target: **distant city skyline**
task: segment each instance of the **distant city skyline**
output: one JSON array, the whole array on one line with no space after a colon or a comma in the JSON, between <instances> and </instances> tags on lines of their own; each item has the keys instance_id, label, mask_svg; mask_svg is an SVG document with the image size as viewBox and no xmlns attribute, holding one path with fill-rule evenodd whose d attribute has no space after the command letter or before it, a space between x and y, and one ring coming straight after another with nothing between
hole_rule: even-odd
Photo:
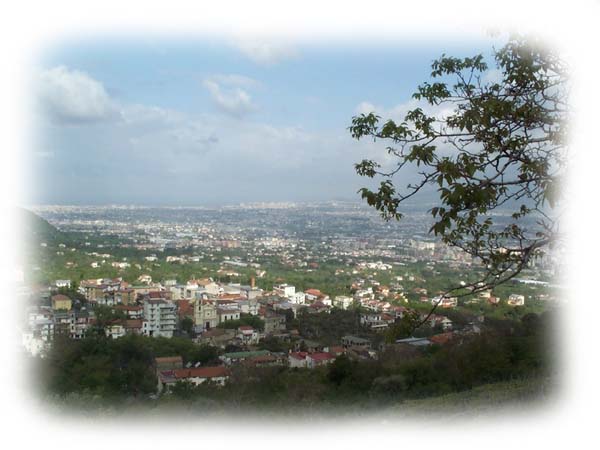
<instances>
[{"instance_id":1,"label":"distant city skyline","mask_svg":"<svg viewBox=\"0 0 600 450\"><path fill-rule=\"evenodd\" d=\"M482 35L480 42L462 43L453 40L438 43L398 42L381 45L321 45L255 40L103 40L74 42L46 52L35 67L32 162L31 175L36 181L27 204L74 204L207 205L257 202L358 201L358 190L367 181L356 175L353 164L365 158L385 156L385 143L352 140L347 129L353 115L374 111L385 118L401 119L407 110L418 105L411 97L417 86L429 78L430 63L443 53L459 56L491 53L492 40Z\"/></svg>"}]
</instances>

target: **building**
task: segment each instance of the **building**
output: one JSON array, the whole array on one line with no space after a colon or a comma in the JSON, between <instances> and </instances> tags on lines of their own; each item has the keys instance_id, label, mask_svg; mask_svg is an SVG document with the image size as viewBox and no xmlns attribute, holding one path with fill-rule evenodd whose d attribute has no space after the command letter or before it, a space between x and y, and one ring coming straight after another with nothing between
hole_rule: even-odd
<instances>
[{"instance_id":1,"label":"building","mask_svg":"<svg viewBox=\"0 0 600 450\"><path fill-rule=\"evenodd\" d=\"M306 357L306 368L313 369L320 366L326 365L334 361L336 357L332 354L327 352L318 352L314 353L308 353Z\"/></svg>"},{"instance_id":2,"label":"building","mask_svg":"<svg viewBox=\"0 0 600 450\"><path fill-rule=\"evenodd\" d=\"M106 326L104 330L106 337L113 339L116 339L125 336L126 333L125 328L121 323L117 322Z\"/></svg>"},{"instance_id":3,"label":"building","mask_svg":"<svg viewBox=\"0 0 600 450\"><path fill-rule=\"evenodd\" d=\"M71 287L71 280L56 280L55 282L55 286L58 288L66 288L70 289Z\"/></svg>"},{"instance_id":4,"label":"building","mask_svg":"<svg viewBox=\"0 0 600 450\"><path fill-rule=\"evenodd\" d=\"M353 304L354 300L352 297L346 296L336 296L334 299L333 304L334 306L345 310L347 309Z\"/></svg>"},{"instance_id":5,"label":"building","mask_svg":"<svg viewBox=\"0 0 600 450\"><path fill-rule=\"evenodd\" d=\"M357 347L369 349L371 346L370 340L350 335L346 336L342 337L342 346L345 348L353 347Z\"/></svg>"},{"instance_id":6,"label":"building","mask_svg":"<svg viewBox=\"0 0 600 450\"><path fill-rule=\"evenodd\" d=\"M307 362L306 358L308 354L307 352L290 352L288 356L288 363L290 368L307 368Z\"/></svg>"},{"instance_id":7,"label":"building","mask_svg":"<svg viewBox=\"0 0 600 450\"><path fill-rule=\"evenodd\" d=\"M443 308L451 308L456 307L458 303L458 299L455 297L448 297L436 296L438 297L434 297L431 301L432 305L437 305Z\"/></svg>"},{"instance_id":8,"label":"building","mask_svg":"<svg viewBox=\"0 0 600 450\"><path fill-rule=\"evenodd\" d=\"M159 387L158 385L159 392L166 388L171 387L178 382L189 382L195 385L199 385L207 382L211 382L221 386L229 379L230 373L229 369L223 366L216 366L212 367L186 368L169 370L159 372L158 379Z\"/></svg>"},{"instance_id":9,"label":"building","mask_svg":"<svg viewBox=\"0 0 600 450\"><path fill-rule=\"evenodd\" d=\"M241 340L242 343L246 345L253 345L258 344L260 337L258 331L251 326L245 325L241 325L243 326L238 327L238 331L236 337Z\"/></svg>"},{"instance_id":10,"label":"building","mask_svg":"<svg viewBox=\"0 0 600 450\"><path fill-rule=\"evenodd\" d=\"M237 330L232 329L214 328L203 332L195 341L199 344L206 344L211 345L216 347L225 348L236 336Z\"/></svg>"},{"instance_id":11,"label":"building","mask_svg":"<svg viewBox=\"0 0 600 450\"><path fill-rule=\"evenodd\" d=\"M285 315L272 314L268 314L264 319L265 326L264 329L265 334L271 334L280 332L286 330L286 320Z\"/></svg>"},{"instance_id":12,"label":"building","mask_svg":"<svg viewBox=\"0 0 600 450\"><path fill-rule=\"evenodd\" d=\"M65 295L62 294L52 295L51 299L52 309L55 310L64 310L68 311L72 309L72 300Z\"/></svg>"},{"instance_id":13,"label":"building","mask_svg":"<svg viewBox=\"0 0 600 450\"><path fill-rule=\"evenodd\" d=\"M292 298L294 296L295 292L295 286L290 285L286 284L281 284L273 286L273 290L277 295L288 298Z\"/></svg>"},{"instance_id":14,"label":"building","mask_svg":"<svg viewBox=\"0 0 600 450\"><path fill-rule=\"evenodd\" d=\"M507 301L508 305L513 306L523 306L525 303L525 298L523 295L515 294L511 294L508 299Z\"/></svg>"},{"instance_id":15,"label":"building","mask_svg":"<svg viewBox=\"0 0 600 450\"><path fill-rule=\"evenodd\" d=\"M147 336L158 337L172 337L176 327L176 305L171 302L164 299L152 299L146 298L143 303L144 313L143 334Z\"/></svg>"},{"instance_id":16,"label":"building","mask_svg":"<svg viewBox=\"0 0 600 450\"><path fill-rule=\"evenodd\" d=\"M238 320L240 319L240 310L236 309L222 308L217 308L218 322L218 323L222 323L227 321Z\"/></svg>"},{"instance_id":17,"label":"building","mask_svg":"<svg viewBox=\"0 0 600 450\"><path fill-rule=\"evenodd\" d=\"M194 305L194 321L196 325L196 331L201 332L214 328L219 324L218 320L217 308L213 301L202 299L197 299Z\"/></svg>"},{"instance_id":18,"label":"building","mask_svg":"<svg viewBox=\"0 0 600 450\"><path fill-rule=\"evenodd\" d=\"M183 369L183 358L180 356L169 356L167 357L158 357L154 359L154 365L157 376L161 371Z\"/></svg>"},{"instance_id":19,"label":"building","mask_svg":"<svg viewBox=\"0 0 600 450\"><path fill-rule=\"evenodd\" d=\"M84 309L79 311L75 311L70 314L70 339L80 339L84 338L91 326L94 320L93 314Z\"/></svg>"}]
</instances>

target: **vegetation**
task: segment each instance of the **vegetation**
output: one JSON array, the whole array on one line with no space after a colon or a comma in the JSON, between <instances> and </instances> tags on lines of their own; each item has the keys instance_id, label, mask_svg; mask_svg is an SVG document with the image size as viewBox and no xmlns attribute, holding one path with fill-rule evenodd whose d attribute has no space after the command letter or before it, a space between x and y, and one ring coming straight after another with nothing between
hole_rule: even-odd
<instances>
[{"instance_id":1,"label":"vegetation","mask_svg":"<svg viewBox=\"0 0 600 450\"><path fill-rule=\"evenodd\" d=\"M180 338L158 338L130 335L113 340L100 335L93 335L81 340L74 340L60 337L55 340L47 358L38 360L38 383L48 392L64 396L70 393L87 393L100 395L104 397L131 396L154 393L157 386L157 381L153 366L154 357L181 355L185 363L214 364L218 362L218 353L215 347L197 345L188 339Z\"/></svg>"},{"instance_id":2,"label":"vegetation","mask_svg":"<svg viewBox=\"0 0 600 450\"><path fill-rule=\"evenodd\" d=\"M441 107L452 108L449 114L427 113L420 107L410 110L400 124L388 119L382 123L381 118L373 113L353 117L350 133L357 139L366 137L389 142L388 153L397 158L397 165L387 168L372 160L364 160L356 165L357 173L368 178L382 177L379 190L361 189L362 198L379 211L385 219L401 218L400 205L428 187L435 187L439 195L439 204L430 210L434 223L430 231L451 246L460 248L480 261L485 271L479 283L471 284L478 290L484 290L498 285L514 277L558 238L558 225L550 212L559 203L558 186L565 172L566 156L566 122L568 118L566 68L557 55L533 41L513 36L504 47L494 53L495 65L501 75L498 80L487 81L488 65L482 55L461 59L444 55L432 64L431 81L421 84L412 98L426 102L430 110L439 111ZM394 176L406 167L419 168L419 181L407 186L406 191L399 191ZM491 213L502 207L513 208L510 220L504 222Z\"/></svg>"},{"instance_id":3,"label":"vegetation","mask_svg":"<svg viewBox=\"0 0 600 450\"><path fill-rule=\"evenodd\" d=\"M340 356L330 365L313 369L292 369L282 366L264 367L234 366L231 380L222 388L206 385L195 386L183 384L176 387L173 395L181 401L189 402L206 399L223 406L281 407L292 402L300 408L314 404L336 406L355 404L386 406L410 400L461 392L491 383L519 380L543 380L552 375L554 349L548 337L552 316L530 314L519 320L492 321L482 334L459 337L444 346L432 346L424 351L404 344L388 345L376 360L358 360L344 355ZM116 340L94 337L79 341L59 340L47 359L37 362L44 365L39 372L42 384L48 392L63 398L73 393L100 395L107 398L148 396L156 391L156 378L152 365L153 357L181 355L185 363L217 364L218 352L214 347L197 345L186 339L147 338L139 336L128 336ZM262 343L274 351L284 347L282 343L273 340ZM169 394L163 401L169 401Z\"/></svg>"},{"instance_id":4,"label":"vegetation","mask_svg":"<svg viewBox=\"0 0 600 450\"><path fill-rule=\"evenodd\" d=\"M257 330L264 331L264 327L265 325L264 321L257 316L254 316L250 314L240 313L240 320L229 320L220 323L216 326L220 328L231 329L236 329L241 326L251 326Z\"/></svg>"}]
</instances>

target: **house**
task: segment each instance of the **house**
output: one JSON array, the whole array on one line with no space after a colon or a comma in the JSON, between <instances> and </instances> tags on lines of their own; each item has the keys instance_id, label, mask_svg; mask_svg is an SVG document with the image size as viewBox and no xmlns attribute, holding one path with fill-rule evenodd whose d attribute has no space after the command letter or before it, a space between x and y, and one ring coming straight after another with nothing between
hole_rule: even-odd
<instances>
[{"instance_id":1,"label":"house","mask_svg":"<svg viewBox=\"0 0 600 450\"><path fill-rule=\"evenodd\" d=\"M93 314L84 309L83 310L71 312L70 317L70 333L69 335L71 339L82 339L86 335L94 320Z\"/></svg>"},{"instance_id":2,"label":"house","mask_svg":"<svg viewBox=\"0 0 600 450\"><path fill-rule=\"evenodd\" d=\"M278 295L283 296L281 297L291 298L294 296L295 292L295 286L290 285L283 283L285 284L274 285L273 287L273 291Z\"/></svg>"},{"instance_id":3,"label":"house","mask_svg":"<svg viewBox=\"0 0 600 450\"><path fill-rule=\"evenodd\" d=\"M217 308L218 322L221 323L228 321L237 320L241 319L240 318L240 310L238 309L231 309Z\"/></svg>"},{"instance_id":4,"label":"house","mask_svg":"<svg viewBox=\"0 0 600 450\"><path fill-rule=\"evenodd\" d=\"M195 341L199 344L206 344L211 345L217 347L225 348L235 337L237 332L233 329L213 328L202 333Z\"/></svg>"},{"instance_id":5,"label":"house","mask_svg":"<svg viewBox=\"0 0 600 450\"><path fill-rule=\"evenodd\" d=\"M281 357L281 355L271 354L267 355L261 355L252 357L244 360L242 364L246 366L253 367L267 367L272 366L285 365L287 361L285 357Z\"/></svg>"},{"instance_id":6,"label":"house","mask_svg":"<svg viewBox=\"0 0 600 450\"><path fill-rule=\"evenodd\" d=\"M64 310L58 310L53 313L54 329L54 335L56 336L58 335L69 336L70 332L70 315L68 311Z\"/></svg>"},{"instance_id":7,"label":"house","mask_svg":"<svg viewBox=\"0 0 600 450\"><path fill-rule=\"evenodd\" d=\"M507 301L508 305L513 306L523 306L525 303L525 298L523 295L515 294L511 294L508 299Z\"/></svg>"},{"instance_id":8,"label":"house","mask_svg":"<svg viewBox=\"0 0 600 450\"><path fill-rule=\"evenodd\" d=\"M288 363L290 368L307 368L307 362L306 358L309 352L290 352L288 355Z\"/></svg>"},{"instance_id":9,"label":"house","mask_svg":"<svg viewBox=\"0 0 600 450\"><path fill-rule=\"evenodd\" d=\"M157 376L160 371L183 369L183 358L180 356L169 356L165 357L156 357L154 360L154 366Z\"/></svg>"},{"instance_id":10,"label":"house","mask_svg":"<svg viewBox=\"0 0 600 450\"><path fill-rule=\"evenodd\" d=\"M253 315L255 316L258 315L258 302L256 298L248 298L250 299L236 301L241 313Z\"/></svg>"},{"instance_id":11,"label":"house","mask_svg":"<svg viewBox=\"0 0 600 450\"><path fill-rule=\"evenodd\" d=\"M306 300L310 302L312 302L322 298L326 296L319 290L317 289L306 289L305 292Z\"/></svg>"},{"instance_id":12,"label":"house","mask_svg":"<svg viewBox=\"0 0 600 450\"><path fill-rule=\"evenodd\" d=\"M116 339L125 336L125 329L123 325L120 323L116 322L111 324L110 324L105 327L104 330L106 337L113 339Z\"/></svg>"},{"instance_id":13,"label":"house","mask_svg":"<svg viewBox=\"0 0 600 450\"><path fill-rule=\"evenodd\" d=\"M324 352L325 351L331 354L332 354L337 357L338 356L345 353L346 350L345 350L343 346L332 346L324 348Z\"/></svg>"},{"instance_id":14,"label":"house","mask_svg":"<svg viewBox=\"0 0 600 450\"><path fill-rule=\"evenodd\" d=\"M306 364L307 368L312 369L321 366L329 364L335 360L336 356L330 353L326 352L318 352L314 353L308 353L306 357Z\"/></svg>"},{"instance_id":15,"label":"house","mask_svg":"<svg viewBox=\"0 0 600 450\"><path fill-rule=\"evenodd\" d=\"M452 308L457 306L458 302L458 301L457 297L453 297L441 296L442 295L434 297L431 301L432 305L437 305L442 307L443 308Z\"/></svg>"},{"instance_id":16,"label":"house","mask_svg":"<svg viewBox=\"0 0 600 450\"><path fill-rule=\"evenodd\" d=\"M452 329L453 325L453 322L447 317L442 315L432 314L429 318L429 322L431 327L433 328L437 326L440 326L444 331Z\"/></svg>"},{"instance_id":17,"label":"house","mask_svg":"<svg viewBox=\"0 0 600 450\"><path fill-rule=\"evenodd\" d=\"M141 335L143 332L143 319L126 319L121 321L125 332L125 334L132 334Z\"/></svg>"},{"instance_id":18,"label":"house","mask_svg":"<svg viewBox=\"0 0 600 450\"><path fill-rule=\"evenodd\" d=\"M244 325L239 327L238 326L238 331L236 337L240 339L243 344L248 345L253 345L258 344L259 340L259 332L252 327L253 326Z\"/></svg>"},{"instance_id":19,"label":"house","mask_svg":"<svg viewBox=\"0 0 600 450\"><path fill-rule=\"evenodd\" d=\"M333 306L340 308L345 310L352 306L354 302L354 298L347 296L336 296L333 302Z\"/></svg>"},{"instance_id":20,"label":"house","mask_svg":"<svg viewBox=\"0 0 600 450\"><path fill-rule=\"evenodd\" d=\"M117 305L113 308L118 311L122 311L128 319L143 319L143 310L144 312L143 306L123 305Z\"/></svg>"},{"instance_id":21,"label":"house","mask_svg":"<svg viewBox=\"0 0 600 450\"><path fill-rule=\"evenodd\" d=\"M62 294L52 295L51 299L52 309L55 310L64 310L68 311L72 309L72 300L65 295Z\"/></svg>"},{"instance_id":22,"label":"house","mask_svg":"<svg viewBox=\"0 0 600 450\"><path fill-rule=\"evenodd\" d=\"M348 335L343 337L342 338L342 345L344 348L355 347L359 347L369 349L371 348L370 340L354 336Z\"/></svg>"},{"instance_id":23,"label":"house","mask_svg":"<svg viewBox=\"0 0 600 450\"><path fill-rule=\"evenodd\" d=\"M71 287L71 280L56 280L55 283L54 283L57 288L66 288L70 289Z\"/></svg>"},{"instance_id":24,"label":"house","mask_svg":"<svg viewBox=\"0 0 600 450\"><path fill-rule=\"evenodd\" d=\"M309 340L305 339L301 340L299 344L297 342L296 346L298 350L303 350L309 352L319 352L323 351L324 347L323 345L317 342Z\"/></svg>"},{"instance_id":25,"label":"house","mask_svg":"<svg viewBox=\"0 0 600 450\"><path fill-rule=\"evenodd\" d=\"M147 274L142 274L144 275L140 275L137 279L138 282L145 284L151 284L152 282L152 278L151 276Z\"/></svg>"},{"instance_id":26,"label":"house","mask_svg":"<svg viewBox=\"0 0 600 450\"><path fill-rule=\"evenodd\" d=\"M280 332L286 330L286 320L285 315L271 314L267 314L264 319L265 325L264 330L265 334L271 334Z\"/></svg>"},{"instance_id":27,"label":"house","mask_svg":"<svg viewBox=\"0 0 600 450\"><path fill-rule=\"evenodd\" d=\"M179 369L160 371L158 375L159 392L166 388L174 386L177 382L186 381L191 383L197 386L206 382L210 382L222 386L226 383L230 376L230 370L223 366L215 366L213 367L183 368Z\"/></svg>"}]
</instances>

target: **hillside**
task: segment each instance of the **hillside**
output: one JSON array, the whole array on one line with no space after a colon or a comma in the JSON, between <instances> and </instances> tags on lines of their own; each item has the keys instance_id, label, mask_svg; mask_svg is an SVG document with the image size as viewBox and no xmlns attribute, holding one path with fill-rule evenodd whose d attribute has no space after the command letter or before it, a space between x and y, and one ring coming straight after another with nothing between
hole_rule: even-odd
<instances>
[{"instance_id":1,"label":"hillside","mask_svg":"<svg viewBox=\"0 0 600 450\"><path fill-rule=\"evenodd\" d=\"M17 216L21 227L21 233L22 241L30 243L33 245L38 245L43 242L47 243L49 246L53 246L71 241L70 235L62 232L52 225L47 221L29 210L19 208Z\"/></svg>"}]
</instances>

